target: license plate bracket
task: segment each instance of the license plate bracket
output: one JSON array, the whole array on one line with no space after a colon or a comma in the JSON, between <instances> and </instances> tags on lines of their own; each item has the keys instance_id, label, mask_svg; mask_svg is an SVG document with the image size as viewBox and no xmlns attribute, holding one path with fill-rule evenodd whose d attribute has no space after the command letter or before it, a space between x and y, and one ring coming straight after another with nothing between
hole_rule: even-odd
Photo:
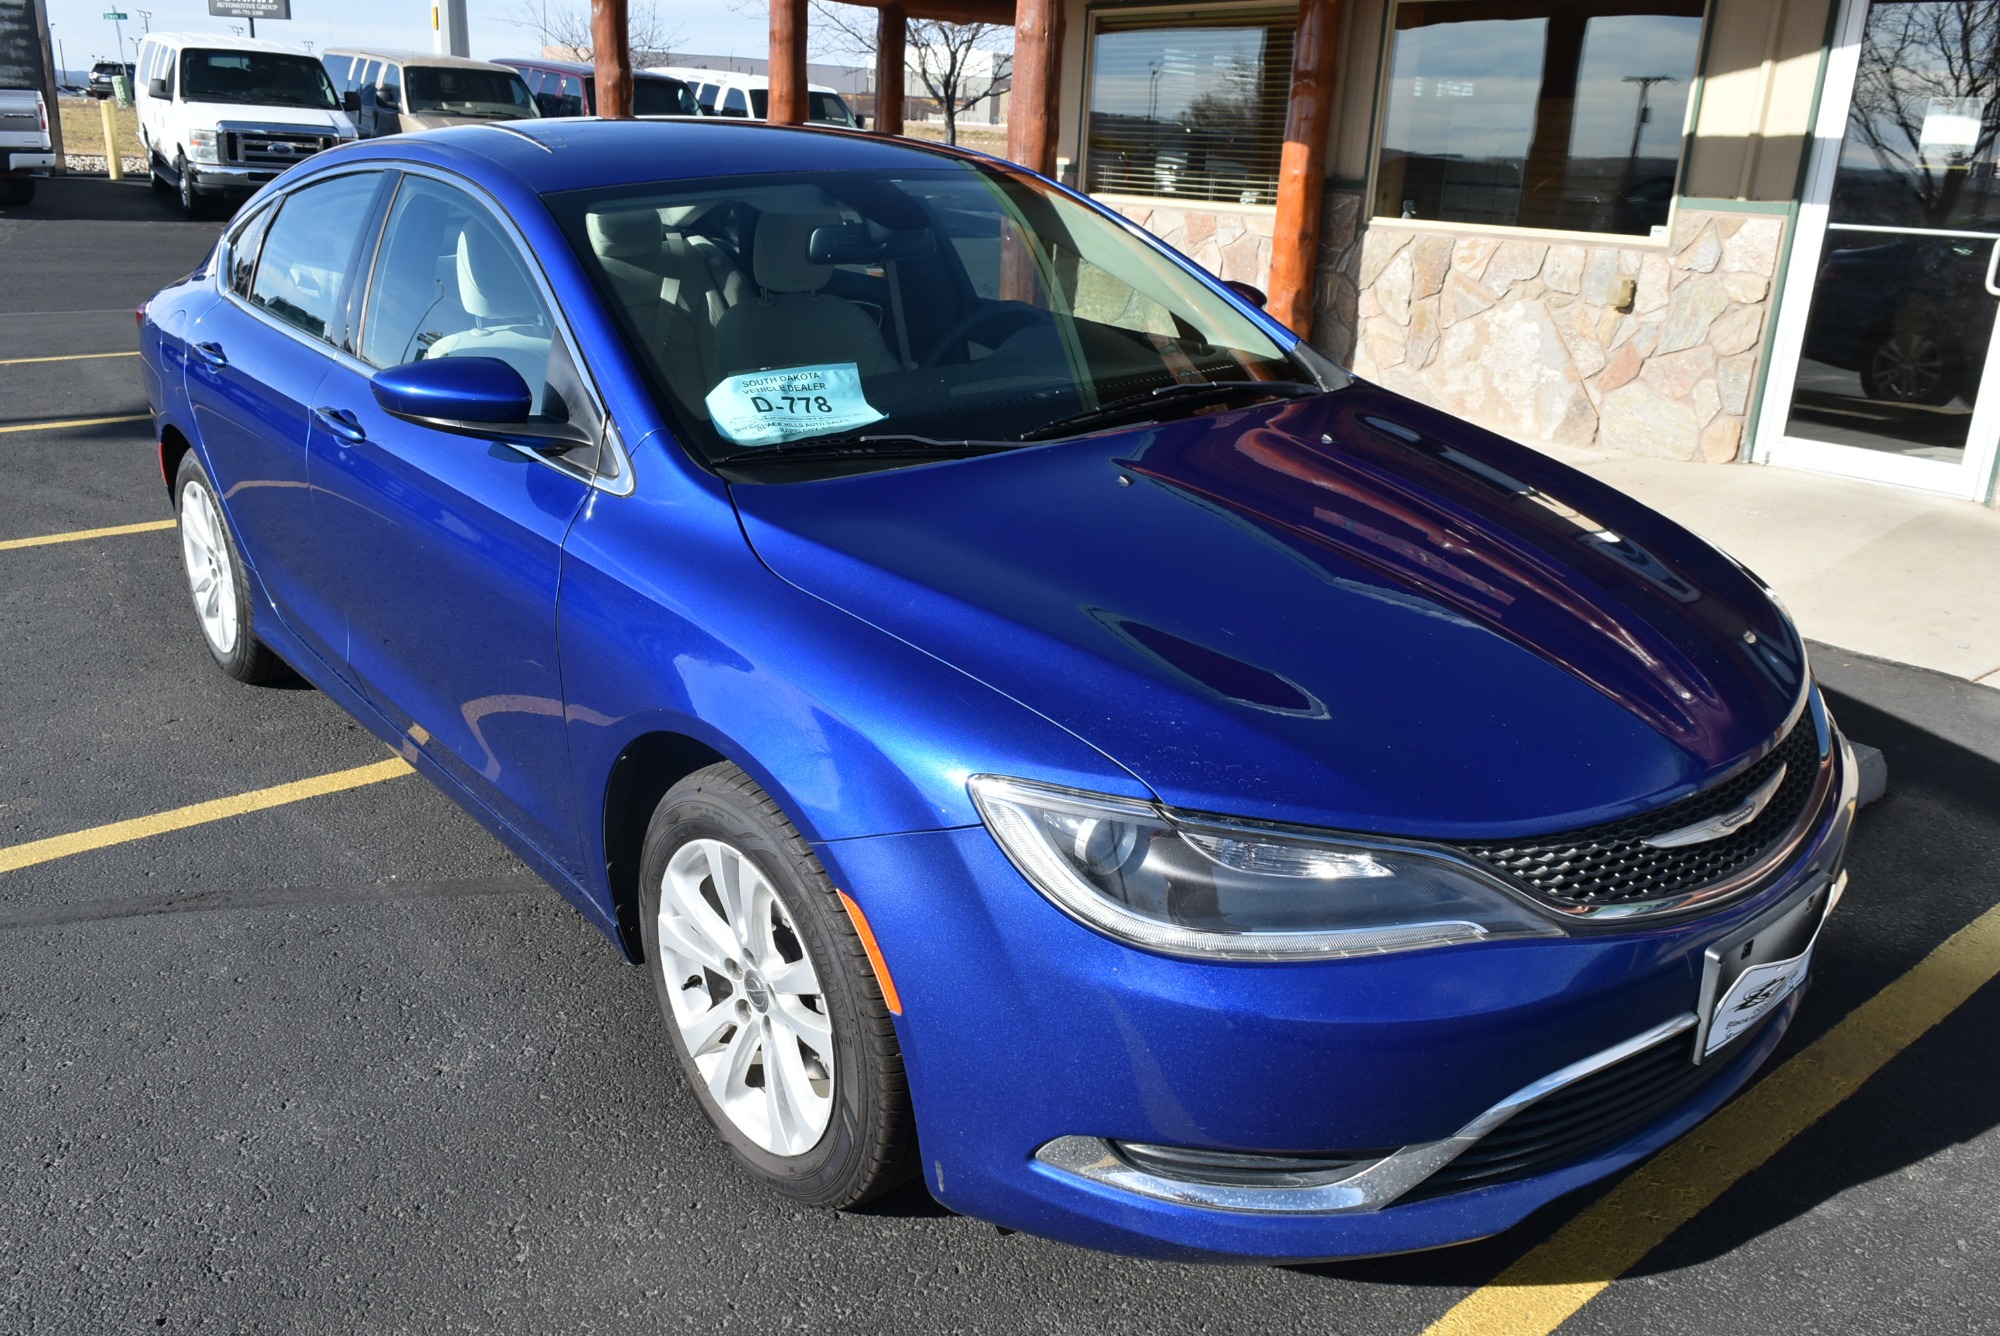
<instances>
[{"instance_id":1,"label":"license plate bracket","mask_svg":"<svg viewBox=\"0 0 2000 1336\"><path fill-rule=\"evenodd\" d=\"M1705 952L1697 1013L1699 1020L1694 1051L1697 1064L1753 1027L1802 985L1809 975L1812 954L1820 931L1845 885L1845 874L1823 880L1808 893L1777 908L1753 924L1710 946Z\"/></svg>"}]
</instances>

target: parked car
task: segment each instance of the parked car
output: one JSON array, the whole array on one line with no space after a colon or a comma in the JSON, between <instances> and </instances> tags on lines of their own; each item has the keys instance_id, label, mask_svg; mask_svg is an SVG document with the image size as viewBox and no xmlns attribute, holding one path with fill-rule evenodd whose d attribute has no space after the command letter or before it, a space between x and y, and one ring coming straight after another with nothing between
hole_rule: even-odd
<instances>
[{"instance_id":1,"label":"parked car","mask_svg":"<svg viewBox=\"0 0 2000 1336\"><path fill-rule=\"evenodd\" d=\"M299 161L355 137L354 125L339 108L332 84L320 62L303 49L272 41L211 34L151 33L140 43L138 107L139 133L155 188L174 191L185 214L199 218L220 202L240 200Z\"/></svg>"},{"instance_id":2,"label":"parked car","mask_svg":"<svg viewBox=\"0 0 2000 1336\"><path fill-rule=\"evenodd\" d=\"M1095 203L980 155L812 129L573 119L461 128L345 147L297 168L254 198L200 269L143 309L141 350L199 638L223 672L249 683L291 665L432 779L651 973L681 1073L744 1170L797 1202L848 1206L915 1176L950 1209L1079 1244L1162 1257L1320 1258L1414 1250L1483 1236L1654 1151L1714 1111L1766 1060L1795 1013L1820 925L1842 891L1857 775L1786 615L1754 575L1666 518L1543 455L1347 375L1229 289Z\"/></svg>"},{"instance_id":3,"label":"parked car","mask_svg":"<svg viewBox=\"0 0 2000 1336\"><path fill-rule=\"evenodd\" d=\"M87 77L86 91L89 96L100 99L111 98L115 92L115 80L122 75L128 80L128 86L134 87L135 64L116 61L97 61L92 66Z\"/></svg>"},{"instance_id":4,"label":"parked car","mask_svg":"<svg viewBox=\"0 0 2000 1336\"><path fill-rule=\"evenodd\" d=\"M497 62L520 72L543 117L597 116L595 67L583 63L557 60L504 58ZM702 115L688 84L679 79L645 71L633 71L633 114L640 118Z\"/></svg>"},{"instance_id":5,"label":"parked car","mask_svg":"<svg viewBox=\"0 0 2000 1336\"><path fill-rule=\"evenodd\" d=\"M1990 239L1946 236L1906 237L1831 251L1821 262L1803 343L1802 357L1858 374L1864 396L1877 401L1935 406L1975 396L1997 308L1984 283L1994 244Z\"/></svg>"},{"instance_id":6,"label":"parked car","mask_svg":"<svg viewBox=\"0 0 2000 1336\"><path fill-rule=\"evenodd\" d=\"M451 125L537 117L540 112L518 70L493 63L430 53L333 49L321 57L345 111L362 139Z\"/></svg>"},{"instance_id":7,"label":"parked car","mask_svg":"<svg viewBox=\"0 0 2000 1336\"><path fill-rule=\"evenodd\" d=\"M768 118L768 76L688 67L660 66L651 71L681 78L692 87L704 114L731 118L764 120ZM835 89L828 85L808 83L808 123L859 128L859 122L848 105Z\"/></svg>"},{"instance_id":8,"label":"parked car","mask_svg":"<svg viewBox=\"0 0 2000 1336\"><path fill-rule=\"evenodd\" d=\"M39 89L0 89L0 205L24 205L32 201L36 193L37 178L52 171L55 163L46 104Z\"/></svg>"}]
</instances>

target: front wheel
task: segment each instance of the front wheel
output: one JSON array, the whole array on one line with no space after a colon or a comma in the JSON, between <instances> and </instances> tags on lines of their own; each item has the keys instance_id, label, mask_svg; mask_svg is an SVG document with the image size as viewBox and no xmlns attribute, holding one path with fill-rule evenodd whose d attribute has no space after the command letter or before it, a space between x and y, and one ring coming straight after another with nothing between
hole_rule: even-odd
<instances>
[{"instance_id":1,"label":"front wheel","mask_svg":"<svg viewBox=\"0 0 2000 1336\"><path fill-rule=\"evenodd\" d=\"M1948 404L1958 393L1958 380L1950 353L1935 337L1922 329L1907 329L1895 332L1874 347L1865 359L1859 374L1865 396L1873 400L1934 406Z\"/></svg>"},{"instance_id":2,"label":"front wheel","mask_svg":"<svg viewBox=\"0 0 2000 1336\"><path fill-rule=\"evenodd\" d=\"M226 674L243 683L267 681L285 670L282 661L255 636L254 610L246 569L215 494L214 486L192 450L182 457L175 484L183 565L198 624L209 652Z\"/></svg>"},{"instance_id":3,"label":"front wheel","mask_svg":"<svg viewBox=\"0 0 2000 1336\"><path fill-rule=\"evenodd\" d=\"M202 219L206 214L205 200L194 188L193 177L184 155L177 154L175 166L178 180L178 200L181 211L189 219Z\"/></svg>"},{"instance_id":4,"label":"front wheel","mask_svg":"<svg viewBox=\"0 0 2000 1336\"><path fill-rule=\"evenodd\" d=\"M816 856L774 802L738 767L720 762L683 780L662 799L649 826L642 859L642 925L645 953L679 1063L699 1104L735 1158L753 1176L794 1201L839 1209L893 1188L916 1171L915 1131L900 1050L869 958Z\"/></svg>"}]
</instances>

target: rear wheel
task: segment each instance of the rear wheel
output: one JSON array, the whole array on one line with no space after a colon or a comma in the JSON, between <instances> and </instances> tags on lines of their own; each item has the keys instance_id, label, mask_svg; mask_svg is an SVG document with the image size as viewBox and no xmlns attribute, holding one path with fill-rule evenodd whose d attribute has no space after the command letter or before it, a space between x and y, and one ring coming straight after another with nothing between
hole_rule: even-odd
<instances>
[{"instance_id":1,"label":"rear wheel","mask_svg":"<svg viewBox=\"0 0 2000 1336\"><path fill-rule=\"evenodd\" d=\"M30 203L35 197L37 185L35 177L4 175L0 177L0 205L18 206Z\"/></svg>"},{"instance_id":2,"label":"rear wheel","mask_svg":"<svg viewBox=\"0 0 2000 1336\"><path fill-rule=\"evenodd\" d=\"M642 919L645 953L679 1062L701 1107L735 1158L756 1178L793 1200L834 1208L853 1205L898 1185L916 1170L916 1142L902 1060L888 1012L864 949L815 855L773 801L738 767L721 762L675 785L661 802L648 829L642 864Z\"/></svg>"},{"instance_id":3,"label":"rear wheel","mask_svg":"<svg viewBox=\"0 0 2000 1336\"><path fill-rule=\"evenodd\" d=\"M182 457L175 484L182 555L190 595L205 645L223 671L240 682L255 683L268 680L285 670L282 661L256 637L254 614L247 573L210 481L192 450Z\"/></svg>"}]
</instances>

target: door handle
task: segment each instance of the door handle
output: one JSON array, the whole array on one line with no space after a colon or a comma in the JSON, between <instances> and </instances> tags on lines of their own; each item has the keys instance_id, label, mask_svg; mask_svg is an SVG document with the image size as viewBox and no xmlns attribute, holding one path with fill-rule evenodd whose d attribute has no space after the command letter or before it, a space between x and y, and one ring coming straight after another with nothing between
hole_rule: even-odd
<instances>
[{"instance_id":1,"label":"door handle","mask_svg":"<svg viewBox=\"0 0 2000 1336\"><path fill-rule=\"evenodd\" d=\"M323 406L313 410L314 417L334 435L345 443L357 443L367 440L366 432L353 413L345 409Z\"/></svg>"},{"instance_id":2,"label":"door handle","mask_svg":"<svg viewBox=\"0 0 2000 1336\"><path fill-rule=\"evenodd\" d=\"M215 367L227 367L228 360L221 344L213 342L203 342L192 345L195 354L202 362Z\"/></svg>"},{"instance_id":3,"label":"door handle","mask_svg":"<svg viewBox=\"0 0 2000 1336\"><path fill-rule=\"evenodd\" d=\"M1991 251L1985 277L1985 286L1990 295L2000 298L2000 286L1996 286L1996 269L2000 269L2000 240L1996 240Z\"/></svg>"}]
</instances>

